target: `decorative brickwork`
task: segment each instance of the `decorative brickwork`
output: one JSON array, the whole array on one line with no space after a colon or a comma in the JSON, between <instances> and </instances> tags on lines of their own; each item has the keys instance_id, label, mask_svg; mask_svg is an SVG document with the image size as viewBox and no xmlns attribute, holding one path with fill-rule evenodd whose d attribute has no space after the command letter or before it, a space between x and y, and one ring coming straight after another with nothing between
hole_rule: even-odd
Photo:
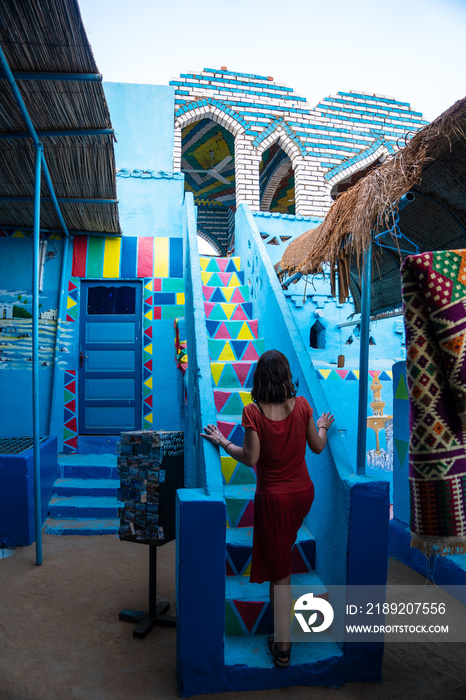
<instances>
[{"instance_id":1,"label":"decorative brickwork","mask_svg":"<svg viewBox=\"0 0 466 700\"><path fill-rule=\"evenodd\" d=\"M175 87L175 126L174 171L181 170L182 140L182 129L193 122L208 118L226 128L235 138L235 170L236 204L247 202L253 211L266 210L274 196L274 186L278 187L280 180L275 172L264 186L261 202L259 186L259 169L263 153L274 144L278 144L290 158L295 180L296 214L306 216L324 216L331 203L331 189L349 176L376 161L383 155L389 155L405 145L405 141L427 122L422 119L422 114L411 109L410 105L382 95L344 92L324 98L314 109L290 88L279 84L269 77L206 68L202 71L183 74L169 83Z\"/></svg>"}]
</instances>

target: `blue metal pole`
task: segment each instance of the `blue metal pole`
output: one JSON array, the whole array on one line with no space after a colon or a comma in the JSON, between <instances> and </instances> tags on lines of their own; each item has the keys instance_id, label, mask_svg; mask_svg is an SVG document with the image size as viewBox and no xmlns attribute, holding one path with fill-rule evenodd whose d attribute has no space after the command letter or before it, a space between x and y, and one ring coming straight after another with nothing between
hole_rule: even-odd
<instances>
[{"instance_id":1,"label":"blue metal pole","mask_svg":"<svg viewBox=\"0 0 466 700\"><path fill-rule=\"evenodd\" d=\"M356 472L359 476L365 474L366 460L367 409L368 391L369 342L370 314L371 280L372 241L364 256L361 292L360 348L359 371L358 425L357 436L357 449Z\"/></svg>"},{"instance_id":2,"label":"blue metal pole","mask_svg":"<svg viewBox=\"0 0 466 700\"><path fill-rule=\"evenodd\" d=\"M35 149L34 213L33 256L33 335L32 341L33 375L33 434L34 456L34 486L35 520L36 560L37 565L42 565L42 536L41 495L40 454L39 392L39 286L40 264L39 246L40 240L40 197L41 175L42 145L37 145Z\"/></svg>"}]
</instances>

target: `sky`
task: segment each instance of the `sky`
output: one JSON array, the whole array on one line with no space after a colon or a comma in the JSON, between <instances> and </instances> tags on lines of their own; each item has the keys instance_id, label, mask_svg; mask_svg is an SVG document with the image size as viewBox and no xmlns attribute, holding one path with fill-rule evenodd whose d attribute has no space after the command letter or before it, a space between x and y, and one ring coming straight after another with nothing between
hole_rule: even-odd
<instances>
[{"instance_id":1,"label":"sky","mask_svg":"<svg viewBox=\"0 0 466 700\"><path fill-rule=\"evenodd\" d=\"M84 24L99 69L105 81L165 85L180 74L225 66L231 71L273 76L274 80L293 89L313 107L323 98L339 91L360 91L388 96L409 104L430 121L466 95L466 0L258 0L204 0L197 2L188 0L78 0Z\"/></svg>"}]
</instances>

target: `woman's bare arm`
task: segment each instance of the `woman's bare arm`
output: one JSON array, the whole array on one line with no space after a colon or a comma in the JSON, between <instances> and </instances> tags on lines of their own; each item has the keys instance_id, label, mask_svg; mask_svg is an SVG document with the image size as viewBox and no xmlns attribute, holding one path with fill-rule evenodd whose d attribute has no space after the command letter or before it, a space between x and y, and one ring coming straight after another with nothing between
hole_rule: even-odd
<instances>
[{"instance_id":1,"label":"woman's bare arm","mask_svg":"<svg viewBox=\"0 0 466 700\"><path fill-rule=\"evenodd\" d=\"M241 447L236 445L225 438L215 425L209 424L204 428L204 432L200 435L215 444L224 448L228 455L249 467L254 467L259 458L260 450L260 444L259 437L257 432L246 427L243 444Z\"/></svg>"},{"instance_id":2,"label":"woman's bare arm","mask_svg":"<svg viewBox=\"0 0 466 700\"><path fill-rule=\"evenodd\" d=\"M334 421L334 416L330 413L323 413L319 418L316 425L312 416L311 417L308 423L307 430L307 441L309 446L314 453L320 454L327 444L327 431Z\"/></svg>"}]
</instances>

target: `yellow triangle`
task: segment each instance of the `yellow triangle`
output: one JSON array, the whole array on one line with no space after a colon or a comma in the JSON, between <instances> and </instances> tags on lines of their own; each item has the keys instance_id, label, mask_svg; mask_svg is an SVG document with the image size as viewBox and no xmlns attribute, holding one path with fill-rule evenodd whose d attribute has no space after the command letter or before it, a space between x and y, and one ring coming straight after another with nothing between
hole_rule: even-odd
<instances>
[{"instance_id":1,"label":"yellow triangle","mask_svg":"<svg viewBox=\"0 0 466 700\"><path fill-rule=\"evenodd\" d=\"M245 406L249 404L252 403L251 392L240 391L239 394L244 407Z\"/></svg>"},{"instance_id":2,"label":"yellow triangle","mask_svg":"<svg viewBox=\"0 0 466 700\"><path fill-rule=\"evenodd\" d=\"M202 257L200 257L200 264L201 270L206 270L210 260L210 258Z\"/></svg>"},{"instance_id":3,"label":"yellow triangle","mask_svg":"<svg viewBox=\"0 0 466 700\"><path fill-rule=\"evenodd\" d=\"M332 370L326 370L320 369L318 370L321 375L324 379L328 379L327 378Z\"/></svg>"},{"instance_id":4,"label":"yellow triangle","mask_svg":"<svg viewBox=\"0 0 466 700\"><path fill-rule=\"evenodd\" d=\"M201 271L201 279L203 284L205 285L209 282L212 275L212 273L210 272Z\"/></svg>"},{"instance_id":5,"label":"yellow triangle","mask_svg":"<svg viewBox=\"0 0 466 700\"><path fill-rule=\"evenodd\" d=\"M15 231L12 237L20 237L24 238L26 237L24 233L22 231L18 230L16 231Z\"/></svg>"},{"instance_id":6,"label":"yellow triangle","mask_svg":"<svg viewBox=\"0 0 466 700\"><path fill-rule=\"evenodd\" d=\"M228 320L230 319L233 314L236 307L236 304L232 303L220 303L220 305L226 316Z\"/></svg>"},{"instance_id":7,"label":"yellow triangle","mask_svg":"<svg viewBox=\"0 0 466 700\"><path fill-rule=\"evenodd\" d=\"M233 361L233 362L237 360L237 358L236 358L229 342L226 342L224 349L223 349L218 358L218 361L223 362L228 362Z\"/></svg>"},{"instance_id":8,"label":"yellow triangle","mask_svg":"<svg viewBox=\"0 0 466 700\"><path fill-rule=\"evenodd\" d=\"M249 563L243 574L243 576L250 576L251 567L251 563Z\"/></svg>"},{"instance_id":9,"label":"yellow triangle","mask_svg":"<svg viewBox=\"0 0 466 700\"><path fill-rule=\"evenodd\" d=\"M228 284L228 287L235 286L240 286L240 284L241 284L237 275L235 272L232 272L231 275L230 280Z\"/></svg>"},{"instance_id":10,"label":"yellow triangle","mask_svg":"<svg viewBox=\"0 0 466 700\"><path fill-rule=\"evenodd\" d=\"M360 375L360 371L358 370L352 370L357 379L359 379Z\"/></svg>"},{"instance_id":11,"label":"yellow triangle","mask_svg":"<svg viewBox=\"0 0 466 700\"><path fill-rule=\"evenodd\" d=\"M152 376L148 378L144 383L149 389L152 389Z\"/></svg>"},{"instance_id":12,"label":"yellow triangle","mask_svg":"<svg viewBox=\"0 0 466 700\"><path fill-rule=\"evenodd\" d=\"M389 370L385 370L387 375L393 380L393 371Z\"/></svg>"},{"instance_id":13,"label":"yellow triangle","mask_svg":"<svg viewBox=\"0 0 466 700\"><path fill-rule=\"evenodd\" d=\"M233 258L232 256L231 261L232 259L237 269L241 269L240 262L240 257L238 256L234 257Z\"/></svg>"},{"instance_id":14,"label":"yellow triangle","mask_svg":"<svg viewBox=\"0 0 466 700\"><path fill-rule=\"evenodd\" d=\"M224 477L226 484L229 484L231 478L237 466L238 462L231 457L221 457L221 465L222 473Z\"/></svg>"},{"instance_id":15,"label":"yellow triangle","mask_svg":"<svg viewBox=\"0 0 466 700\"><path fill-rule=\"evenodd\" d=\"M244 322L237 337L238 340L254 340L255 338L246 322Z\"/></svg>"},{"instance_id":16,"label":"yellow triangle","mask_svg":"<svg viewBox=\"0 0 466 700\"><path fill-rule=\"evenodd\" d=\"M67 299L67 309L69 309L73 307L78 303L72 299L69 296Z\"/></svg>"},{"instance_id":17,"label":"yellow triangle","mask_svg":"<svg viewBox=\"0 0 466 700\"><path fill-rule=\"evenodd\" d=\"M151 424L153 423L153 415L154 414L150 413L143 418Z\"/></svg>"},{"instance_id":18,"label":"yellow triangle","mask_svg":"<svg viewBox=\"0 0 466 700\"><path fill-rule=\"evenodd\" d=\"M151 321L153 321L153 309L151 309L145 314L145 318L146 318Z\"/></svg>"},{"instance_id":19,"label":"yellow triangle","mask_svg":"<svg viewBox=\"0 0 466 700\"><path fill-rule=\"evenodd\" d=\"M217 386L219 380L223 370L225 363L211 363L211 371L215 386Z\"/></svg>"},{"instance_id":20,"label":"yellow triangle","mask_svg":"<svg viewBox=\"0 0 466 700\"><path fill-rule=\"evenodd\" d=\"M223 293L227 302L229 302L230 301L232 296L235 291L236 287L222 287L221 290Z\"/></svg>"},{"instance_id":21,"label":"yellow triangle","mask_svg":"<svg viewBox=\"0 0 466 700\"><path fill-rule=\"evenodd\" d=\"M145 285L145 289L152 292L153 290L153 281L152 279L148 282L149 283Z\"/></svg>"},{"instance_id":22,"label":"yellow triangle","mask_svg":"<svg viewBox=\"0 0 466 700\"><path fill-rule=\"evenodd\" d=\"M61 240L62 237L57 233L53 233L55 234L50 235L49 240Z\"/></svg>"},{"instance_id":23,"label":"yellow triangle","mask_svg":"<svg viewBox=\"0 0 466 700\"><path fill-rule=\"evenodd\" d=\"M144 349L147 353L152 354L152 343L148 345L149 346L144 347Z\"/></svg>"}]
</instances>

